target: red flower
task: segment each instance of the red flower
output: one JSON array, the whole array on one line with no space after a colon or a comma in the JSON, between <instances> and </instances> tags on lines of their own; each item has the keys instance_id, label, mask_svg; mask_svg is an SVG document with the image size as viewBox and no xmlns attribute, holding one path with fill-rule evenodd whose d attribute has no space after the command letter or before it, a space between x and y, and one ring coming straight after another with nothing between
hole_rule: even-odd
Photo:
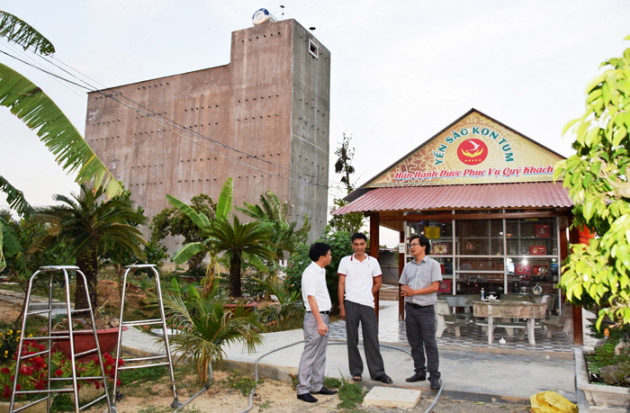
<instances>
[{"instance_id":1,"label":"red flower","mask_svg":"<svg viewBox=\"0 0 630 413\"><path fill-rule=\"evenodd\" d=\"M3 398L9 398L11 395L11 388L7 385L5 385L3 393Z\"/></svg>"},{"instance_id":2,"label":"red flower","mask_svg":"<svg viewBox=\"0 0 630 413\"><path fill-rule=\"evenodd\" d=\"M5 375L11 374L11 372L9 368L5 367L4 367L0 370L2 374L7 374Z\"/></svg>"},{"instance_id":3,"label":"red flower","mask_svg":"<svg viewBox=\"0 0 630 413\"><path fill-rule=\"evenodd\" d=\"M63 373L62 369L57 369L55 373L55 376L59 377L63 375Z\"/></svg>"}]
</instances>

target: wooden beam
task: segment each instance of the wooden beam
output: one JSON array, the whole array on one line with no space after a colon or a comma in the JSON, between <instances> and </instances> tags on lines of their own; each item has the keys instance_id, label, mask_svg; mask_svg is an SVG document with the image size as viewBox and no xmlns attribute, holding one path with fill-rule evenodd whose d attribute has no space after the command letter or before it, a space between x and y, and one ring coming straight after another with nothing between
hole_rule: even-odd
<instances>
[{"instance_id":1,"label":"wooden beam","mask_svg":"<svg viewBox=\"0 0 630 413\"><path fill-rule=\"evenodd\" d=\"M573 318L573 339L575 345L583 345L583 334L582 311L582 307L578 306L572 306ZM561 233L561 264L568 256L568 247L566 237L566 230L570 227L572 219L567 221L559 228L565 233ZM571 228L569 231L569 243L576 244L580 242L579 237L579 232L577 228ZM562 246L562 241L566 245Z\"/></svg>"},{"instance_id":2,"label":"wooden beam","mask_svg":"<svg viewBox=\"0 0 630 413\"><path fill-rule=\"evenodd\" d=\"M417 222L431 220L479 220L521 218L544 218L568 216L569 211L550 211L537 211L515 212L479 213L470 213L454 214L446 213L442 214L424 215L420 214L404 215L400 214L396 215L381 216L380 220L384 222L397 221Z\"/></svg>"},{"instance_id":3,"label":"wooden beam","mask_svg":"<svg viewBox=\"0 0 630 413\"><path fill-rule=\"evenodd\" d=\"M399 320L404 321L405 317L404 306L404 301L401 296L401 288L399 283L398 285L398 298ZM399 253L399 257L398 262L399 270L398 279L400 279L403 269L406 263L405 253ZM405 236L404 231L399 231L399 244L405 243ZM406 245L405 248L406 251Z\"/></svg>"},{"instance_id":4,"label":"wooden beam","mask_svg":"<svg viewBox=\"0 0 630 413\"><path fill-rule=\"evenodd\" d=\"M379 258L379 245L380 241L379 237L380 217L378 212L372 212L370 215L370 240L369 255L377 259ZM378 291L375 295L375 314L378 323L379 317L379 311L380 295Z\"/></svg>"}]
</instances>

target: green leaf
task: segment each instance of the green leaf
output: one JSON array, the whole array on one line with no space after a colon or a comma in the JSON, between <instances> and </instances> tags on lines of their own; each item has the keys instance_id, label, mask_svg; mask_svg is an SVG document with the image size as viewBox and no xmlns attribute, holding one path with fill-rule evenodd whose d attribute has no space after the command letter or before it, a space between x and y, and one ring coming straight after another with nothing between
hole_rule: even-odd
<instances>
[{"instance_id":1,"label":"green leaf","mask_svg":"<svg viewBox=\"0 0 630 413\"><path fill-rule=\"evenodd\" d=\"M197 242L191 242L181 247L174 255L172 259L176 264L181 264L187 261L194 255L205 250L203 243Z\"/></svg>"},{"instance_id":2,"label":"green leaf","mask_svg":"<svg viewBox=\"0 0 630 413\"><path fill-rule=\"evenodd\" d=\"M179 210L190 218L193 223L202 229L206 229L210 227L210 222L208 218L202 213L197 213L194 209L184 202L168 194L166 196L169 203L174 207Z\"/></svg>"},{"instance_id":3,"label":"green leaf","mask_svg":"<svg viewBox=\"0 0 630 413\"><path fill-rule=\"evenodd\" d=\"M578 121L582 120L580 118L576 118L566 123L563 128L561 132L561 135L565 135L569 129L571 129L573 125L575 125Z\"/></svg>"},{"instance_id":4,"label":"green leaf","mask_svg":"<svg viewBox=\"0 0 630 413\"><path fill-rule=\"evenodd\" d=\"M35 53L43 55L49 55L55 52L53 44L40 33L21 19L7 12L0 11L0 36L5 37L10 41L22 46L24 50L32 47Z\"/></svg>"},{"instance_id":5,"label":"green leaf","mask_svg":"<svg viewBox=\"0 0 630 413\"><path fill-rule=\"evenodd\" d=\"M604 80L604 76L603 74L594 78L587 84L586 91L587 94L591 93L591 91L600 85Z\"/></svg>"},{"instance_id":6,"label":"green leaf","mask_svg":"<svg viewBox=\"0 0 630 413\"><path fill-rule=\"evenodd\" d=\"M124 192L122 186L100 160L81 136L69 120L51 99L38 87L23 76L4 65L0 63L0 105L5 106L31 129L35 131L41 140L55 157L56 162L67 172L77 171L76 182L89 184L94 190L105 188L108 197L112 198Z\"/></svg>"},{"instance_id":7,"label":"green leaf","mask_svg":"<svg viewBox=\"0 0 630 413\"><path fill-rule=\"evenodd\" d=\"M216 217L226 219L232 208L233 187L233 183L232 178L228 178L225 182L223 187L218 201L216 213Z\"/></svg>"},{"instance_id":8,"label":"green leaf","mask_svg":"<svg viewBox=\"0 0 630 413\"><path fill-rule=\"evenodd\" d=\"M6 261L3 252L3 227L1 221L0 223L0 272L2 272L6 267Z\"/></svg>"},{"instance_id":9,"label":"green leaf","mask_svg":"<svg viewBox=\"0 0 630 413\"><path fill-rule=\"evenodd\" d=\"M19 190L12 186L4 177L0 176L0 191L3 191L7 196L6 201L10 207L14 209L19 215L29 214L33 209L30 205L26 200L22 191Z\"/></svg>"}]
</instances>

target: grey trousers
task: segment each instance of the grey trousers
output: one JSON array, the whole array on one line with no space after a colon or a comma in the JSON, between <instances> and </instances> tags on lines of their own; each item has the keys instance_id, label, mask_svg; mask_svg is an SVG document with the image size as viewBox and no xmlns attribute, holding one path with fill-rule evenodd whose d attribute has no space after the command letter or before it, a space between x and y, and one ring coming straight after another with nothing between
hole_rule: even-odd
<instances>
[{"instance_id":1,"label":"grey trousers","mask_svg":"<svg viewBox=\"0 0 630 413\"><path fill-rule=\"evenodd\" d=\"M378 336L378 326L374 308L345 300L347 347L350 374L353 376L361 376L363 371L363 362L358 347L359 338L358 334L359 321L362 327L364 348L366 356L366 360L370 377L374 379L385 375L384 363L380 352Z\"/></svg>"},{"instance_id":2,"label":"grey trousers","mask_svg":"<svg viewBox=\"0 0 630 413\"><path fill-rule=\"evenodd\" d=\"M405 318L407 338L411 348L412 357L414 361L414 369L416 373L424 374L428 371L431 378L440 378L439 365L439 357L437 345L435 337L436 331L434 306L414 307L410 303L405 303L406 316Z\"/></svg>"},{"instance_id":3,"label":"grey trousers","mask_svg":"<svg viewBox=\"0 0 630 413\"><path fill-rule=\"evenodd\" d=\"M297 393L299 395L320 391L323 385L326 361L326 348L328 339L328 335L322 336L318 335L317 321L312 313L306 312L303 323L305 344L303 352L299 363ZM328 325L329 321L329 315L324 314L320 314L324 322Z\"/></svg>"}]
</instances>

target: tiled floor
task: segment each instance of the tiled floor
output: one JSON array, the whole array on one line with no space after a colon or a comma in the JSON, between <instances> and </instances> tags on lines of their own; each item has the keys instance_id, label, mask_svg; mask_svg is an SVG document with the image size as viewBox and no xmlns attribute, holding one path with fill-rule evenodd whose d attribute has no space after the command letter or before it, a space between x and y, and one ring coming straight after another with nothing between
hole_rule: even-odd
<instances>
[{"instance_id":1,"label":"tiled floor","mask_svg":"<svg viewBox=\"0 0 630 413\"><path fill-rule=\"evenodd\" d=\"M494 343L490 346L487 341L487 334L478 326L472 324L460 326L461 337L457 337L450 331L445 331L441 338L437 339L438 345L468 348L488 348L556 352L573 352L574 347L572 338L563 333L557 334L551 338L547 338L545 330L539 326L535 328L535 345L530 345L525 334L519 338L516 332L514 337L508 337L504 328L495 328ZM379 315L379 342L384 343L407 343L404 321L398 321L398 310L396 302L383 302ZM338 321L330 324L329 339L346 339L345 321ZM498 344L502 337L506 340L506 344ZM363 335L360 330L359 336Z\"/></svg>"}]
</instances>

